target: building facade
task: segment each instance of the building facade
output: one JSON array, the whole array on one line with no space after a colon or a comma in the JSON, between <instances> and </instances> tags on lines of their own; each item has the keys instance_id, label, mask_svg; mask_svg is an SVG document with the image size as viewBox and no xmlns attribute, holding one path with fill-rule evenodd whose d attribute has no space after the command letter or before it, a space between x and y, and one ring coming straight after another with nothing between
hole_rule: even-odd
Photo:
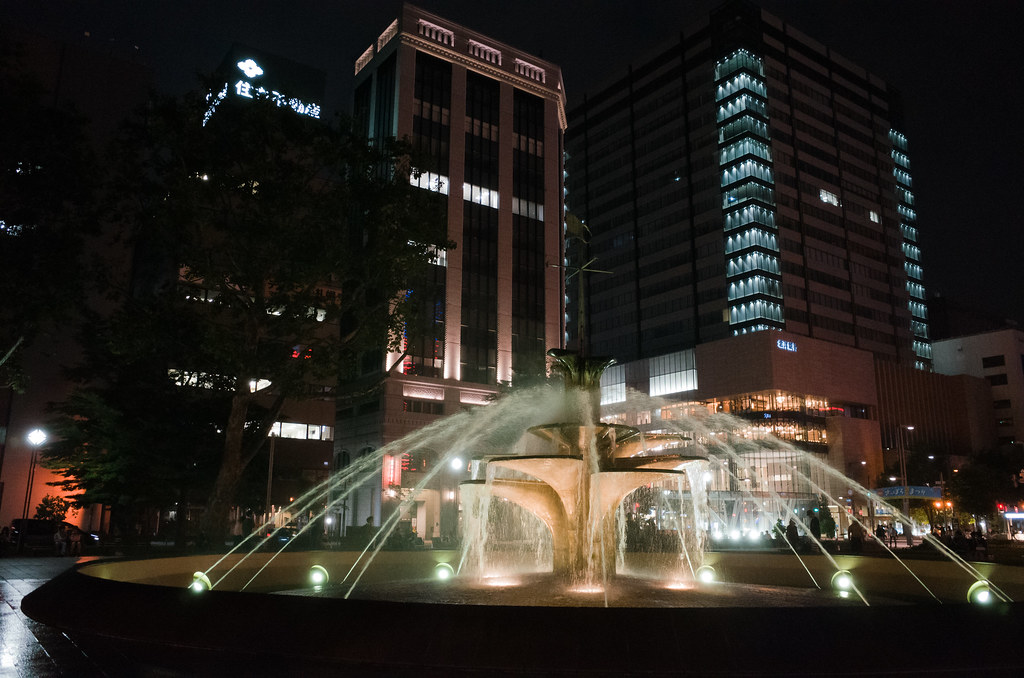
<instances>
[{"instance_id":1,"label":"building facade","mask_svg":"<svg viewBox=\"0 0 1024 678\"><path fill-rule=\"evenodd\" d=\"M586 317L582 339L570 321L566 342L624 362L605 375L603 400L612 411L616 389L632 389L689 407L732 413L749 422L746 437L775 437L815 456L865 488L882 484L893 466L895 403L875 379L876 364L909 371L936 398L946 385L934 376L909 153L898 92L880 78L751 3L730 1L585 98L569 112L566 210L584 221L588 232L568 244L569 262L588 262L601 271L569 280L569 317ZM817 505L825 488L832 507L872 515L875 507L848 501L851 487L838 479L814 479L770 470L788 464L787 452L765 451L751 461L764 481L760 491L783 493L798 507ZM962 438L984 440L979 428L950 432L964 417L956 415L932 430L922 418L919 427L951 448ZM749 490L734 478L720 478L715 487L724 501L739 502ZM638 422L656 431L669 406L633 413Z\"/></svg>"},{"instance_id":2,"label":"building facade","mask_svg":"<svg viewBox=\"0 0 1024 678\"><path fill-rule=\"evenodd\" d=\"M1000 330L952 338L934 342L936 372L947 375L967 375L986 380L991 389L992 419L997 444L1024 444L1024 330L1008 328Z\"/></svg>"},{"instance_id":3,"label":"building facade","mask_svg":"<svg viewBox=\"0 0 1024 678\"><path fill-rule=\"evenodd\" d=\"M903 135L899 96L886 82L759 8L738 1L713 12L702 26L687 27L680 37L570 110L567 138L567 209L588 224L590 240L569 253L613 274L585 278L589 346L593 352L630 360L683 349L730 336L765 330L779 330L854 347L925 370L930 369L931 355L907 138Z\"/></svg>"},{"instance_id":4,"label":"building facade","mask_svg":"<svg viewBox=\"0 0 1024 678\"><path fill-rule=\"evenodd\" d=\"M457 247L437 255L434 287L428 291L410 291L422 310L420 322L407 328L401 350L365 361L362 374L339 401L335 465L342 468L356 456L396 440L440 416L485 403L501 382L510 382L515 374L541 370L547 348L561 346L564 328L563 249L563 132L566 126L565 97L559 67L407 4L400 15L357 60L354 116L370 140L405 139L413 144L413 184L435 193L447 208L448 237ZM410 451L385 457L379 484L361 491L342 522L362 525L366 518L380 519L380 492L403 484L402 473L415 473L431 462ZM436 494L421 501L413 521L420 536L430 539L442 528Z\"/></svg>"}]
</instances>

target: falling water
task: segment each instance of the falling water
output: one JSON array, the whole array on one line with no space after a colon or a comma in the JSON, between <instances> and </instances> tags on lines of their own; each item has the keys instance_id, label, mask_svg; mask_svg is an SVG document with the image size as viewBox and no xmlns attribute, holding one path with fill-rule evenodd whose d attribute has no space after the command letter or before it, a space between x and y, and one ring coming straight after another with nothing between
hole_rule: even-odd
<instances>
[{"instance_id":1,"label":"falling water","mask_svg":"<svg viewBox=\"0 0 1024 678\"><path fill-rule=\"evenodd\" d=\"M472 480L461 485L461 549L458 571L461 576L479 578L515 569L551 572L559 545L550 516L540 519L558 505L551 488L541 493L546 481L572 500L565 507L570 525L574 515L582 516L580 553L585 565L582 572L570 567L571 584L607 590L609 578L627 573L626 551L637 547L627 526L640 520L635 511L643 497L657 497L658 535L673 534L678 567L660 572L662 579L693 578L701 564L709 537L723 530L769 531L777 520L794 519L806 535L812 533L799 510L821 496L844 511L843 492L851 492L865 502L879 500L817 456L774 438L756 439L749 424L738 418L718 413L659 421L658 425L679 438L671 445L641 446L627 457L616 459L618 428L611 432L612 443L598 441L598 435L609 427L593 420L589 400L580 391L543 387L511 394L490 405L441 419L362 458L297 499L288 510L322 517L368 483L378 482L382 458L422 447L441 452L441 460L400 500L343 579L348 596L421 491L430 486L452 457L471 458ZM561 467L571 468L573 455L552 451L557 441L525 433L530 429L558 426L580 454L578 475L562 475ZM777 468L788 468L801 492L781 494L751 460L756 456ZM665 404L658 399L631 392L624 407L637 411L653 411ZM251 555L265 547L269 538L251 535L231 551ZM726 502L754 509L745 522L725 510ZM950 557L977 580L981 574L950 552ZM546 506L521 499L530 494L548 498ZM814 540L821 553L835 563L821 541ZM898 519L911 521L894 507L887 506ZM215 579L215 587L237 564ZM847 520L861 520L847 511ZM312 519L302 531L318 523ZM663 539L654 548L665 549ZM227 555L208 569L215 569Z\"/></svg>"}]
</instances>

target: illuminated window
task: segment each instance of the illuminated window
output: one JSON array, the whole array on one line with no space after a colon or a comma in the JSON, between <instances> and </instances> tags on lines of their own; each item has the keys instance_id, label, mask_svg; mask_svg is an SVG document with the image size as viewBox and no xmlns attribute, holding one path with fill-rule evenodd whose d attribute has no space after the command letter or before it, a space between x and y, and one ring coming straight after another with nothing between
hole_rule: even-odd
<instances>
[{"instance_id":1,"label":"illuminated window","mask_svg":"<svg viewBox=\"0 0 1024 678\"><path fill-rule=\"evenodd\" d=\"M693 390L697 389L697 376L694 351L690 349L652 358L648 361L649 373L649 392L650 396L656 396Z\"/></svg>"},{"instance_id":2,"label":"illuminated window","mask_svg":"<svg viewBox=\"0 0 1024 678\"><path fill-rule=\"evenodd\" d=\"M499 208L499 198L498 191L474 185L467 183L463 183L463 200L497 209Z\"/></svg>"},{"instance_id":3,"label":"illuminated window","mask_svg":"<svg viewBox=\"0 0 1024 678\"><path fill-rule=\"evenodd\" d=\"M448 195L449 189L449 180L447 176L438 174L433 172L421 172L415 169L410 175L410 181L411 185L427 190L445 195Z\"/></svg>"},{"instance_id":4,"label":"illuminated window","mask_svg":"<svg viewBox=\"0 0 1024 678\"><path fill-rule=\"evenodd\" d=\"M613 365L606 369L601 378L601 405L623 402L626 400L625 365Z\"/></svg>"},{"instance_id":5,"label":"illuminated window","mask_svg":"<svg viewBox=\"0 0 1024 678\"><path fill-rule=\"evenodd\" d=\"M824 189L820 189L819 196L822 202L836 206L840 206L840 202L839 197L835 194L831 192Z\"/></svg>"}]
</instances>

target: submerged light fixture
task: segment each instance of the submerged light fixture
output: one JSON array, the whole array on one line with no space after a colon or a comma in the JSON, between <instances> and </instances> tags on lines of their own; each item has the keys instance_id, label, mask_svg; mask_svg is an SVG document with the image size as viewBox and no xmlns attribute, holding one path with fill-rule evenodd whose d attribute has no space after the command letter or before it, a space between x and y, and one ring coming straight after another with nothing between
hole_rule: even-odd
<instances>
[{"instance_id":1,"label":"submerged light fixture","mask_svg":"<svg viewBox=\"0 0 1024 678\"><path fill-rule=\"evenodd\" d=\"M850 595L850 591L854 589L854 584L852 576L849 570L838 570L833 575L831 581L832 586L842 598L846 598Z\"/></svg>"},{"instance_id":2,"label":"submerged light fixture","mask_svg":"<svg viewBox=\"0 0 1024 678\"><path fill-rule=\"evenodd\" d=\"M451 565L447 563L439 563L435 568L435 575L439 580L444 581L454 577L455 572Z\"/></svg>"},{"instance_id":3,"label":"submerged light fixture","mask_svg":"<svg viewBox=\"0 0 1024 678\"><path fill-rule=\"evenodd\" d=\"M715 581L716 575L714 568L709 565L703 565L696 570L696 576L699 581L705 583L711 583Z\"/></svg>"},{"instance_id":4,"label":"submerged light fixture","mask_svg":"<svg viewBox=\"0 0 1024 678\"><path fill-rule=\"evenodd\" d=\"M211 581L205 572L198 571L193 574L193 580L189 587L189 589L196 593L202 593L211 589L212 585Z\"/></svg>"},{"instance_id":5,"label":"submerged light fixture","mask_svg":"<svg viewBox=\"0 0 1024 678\"><path fill-rule=\"evenodd\" d=\"M309 580L314 589L318 589L327 584L329 580L329 575L326 569L322 565L315 564L310 568L309 575Z\"/></svg>"},{"instance_id":6,"label":"submerged light fixture","mask_svg":"<svg viewBox=\"0 0 1024 678\"><path fill-rule=\"evenodd\" d=\"M969 602L984 605L991 604L995 597L992 592L989 583L985 580L978 580L969 588L967 596Z\"/></svg>"}]
</instances>

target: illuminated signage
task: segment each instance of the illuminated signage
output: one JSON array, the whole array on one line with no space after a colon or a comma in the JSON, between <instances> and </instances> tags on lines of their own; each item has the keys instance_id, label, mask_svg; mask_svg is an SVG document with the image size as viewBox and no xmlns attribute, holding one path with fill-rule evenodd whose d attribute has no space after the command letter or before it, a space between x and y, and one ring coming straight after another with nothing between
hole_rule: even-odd
<instances>
[{"instance_id":1,"label":"illuminated signage","mask_svg":"<svg viewBox=\"0 0 1024 678\"><path fill-rule=\"evenodd\" d=\"M319 119L321 115L321 108L319 104L306 102L296 97L289 97L274 89L269 89L261 84L261 79L265 72L258 62L252 58L246 58L238 61L235 65L242 76L234 84L226 83L220 92L207 94L208 109L204 115L203 123L204 127L220 103L230 96L245 99L270 99L279 107L289 107L297 114Z\"/></svg>"},{"instance_id":2,"label":"illuminated signage","mask_svg":"<svg viewBox=\"0 0 1024 678\"><path fill-rule=\"evenodd\" d=\"M912 498L941 498L941 488L937 487L919 486L906 486L906 493L903 486L895 486L893 487L878 488L871 491L878 496L884 498L901 498L905 497Z\"/></svg>"},{"instance_id":3,"label":"illuminated signage","mask_svg":"<svg viewBox=\"0 0 1024 678\"><path fill-rule=\"evenodd\" d=\"M797 343L780 339L777 342L777 347L780 349L791 352L797 352Z\"/></svg>"}]
</instances>

